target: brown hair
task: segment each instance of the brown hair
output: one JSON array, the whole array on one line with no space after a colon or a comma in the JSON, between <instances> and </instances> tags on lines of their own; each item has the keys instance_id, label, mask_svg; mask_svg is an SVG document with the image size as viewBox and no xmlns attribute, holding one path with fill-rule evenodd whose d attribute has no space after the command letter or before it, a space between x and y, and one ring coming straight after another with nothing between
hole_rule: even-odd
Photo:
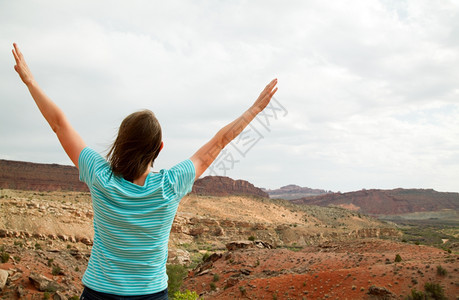
<instances>
[{"instance_id":1,"label":"brown hair","mask_svg":"<svg viewBox=\"0 0 459 300\"><path fill-rule=\"evenodd\" d=\"M160 124L151 110L143 110L131 114L124 119L121 124L119 129L118 136L109 150L107 157L114 174L122 176L127 180L132 182L143 174L150 163L153 164L161 149L162 136Z\"/></svg>"}]
</instances>

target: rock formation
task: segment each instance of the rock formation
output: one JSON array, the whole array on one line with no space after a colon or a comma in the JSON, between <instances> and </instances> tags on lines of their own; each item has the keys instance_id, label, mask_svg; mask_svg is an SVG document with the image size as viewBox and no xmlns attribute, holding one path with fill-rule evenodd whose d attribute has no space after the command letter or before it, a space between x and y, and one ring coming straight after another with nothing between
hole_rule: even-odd
<instances>
[{"instance_id":1,"label":"rock formation","mask_svg":"<svg viewBox=\"0 0 459 300\"><path fill-rule=\"evenodd\" d=\"M373 190L362 190L354 192L344 193L335 193L292 200L292 203L299 204L326 206L332 205L339 206L359 211L363 213L375 215L394 215L418 212L423 212L438 211L444 209L459 210L459 193L438 192L431 189L407 189L379 190L375 189Z\"/></svg>"},{"instance_id":2,"label":"rock formation","mask_svg":"<svg viewBox=\"0 0 459 300\"><path fill-rule=\"evenodd\" d=\"M75 191L88 192L87 186L79 180L78 170L72 166L66 166L54 164L42 164L26 162L5 160L0 160L0 188L22 190L45 191ZM263 197L267 198L269 195L249 182L242 180L234 180L228 177L216 176L207 176L196 181L193 187L193 193L201 195L218 196L241 195Z\"/></svg>"},{"instance_id":3,"label":"rock formation","mask_svg":"<svg viewBox=\"0 0 459 300\"><path fill-rule=\"evenodd\" d=\"M220 196L238 195L255 196L267 198L270 196L261 189L256 187L249 182L242 180L234 180L228 177L218 176L206 176L206 177L198 179L194 184L192 192L199 195Z\"/></svg>"},{"instance_id":4,"label":"rock formation","mask_svg":"<svg viewBox=\"0 0 459 300\"><path fill-rule=\"evenodd\" d=\"M266 189L263 190L268 193L271 199L272 198L290 200L295 199L326 194L332 192L319 189L314 189L306 187L299 187L301 186L291 184L291 185L284 186L278 189L272 189L274 190Z\"/></svg>"},{"instance_id":5,"label":"rock formation","mask_svg":"<svg viewBox=\"0 0 459 300\"><path fill-rule=\"evenodd\" d=\"M23 190L46 191L54 191L58 190L67 191L76 191L87 192L88 190L87 186L83 183L79 181L78 170L72 166L66 166L54 164L43 164L5 160L0 160L0 188Z\"/></svg>"}]
</instances>

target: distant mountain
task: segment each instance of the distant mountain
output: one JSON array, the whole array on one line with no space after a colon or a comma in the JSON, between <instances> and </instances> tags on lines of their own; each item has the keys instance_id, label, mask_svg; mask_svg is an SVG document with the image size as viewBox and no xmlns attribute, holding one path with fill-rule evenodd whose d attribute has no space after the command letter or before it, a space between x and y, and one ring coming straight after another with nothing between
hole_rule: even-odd
<instances>
[{"instance_id":1,"label":"distant mountain","mask_svg":"<svg viewBox=\"0 0 459 300\"><path fill-rule=\"evenodd\" d=\"M432 189L399 189L389 190L379 190L375 189L344 193L334 193L310 197L305 197L290 201L297 204L302 204L322 206L334 205L369 214L378 215L398 215L417 212L425 212L438 211L448 209L455 210L459 210L459 193L442 192L438 192Z\"/></svg>"},{"instance_id":2,"label":"distant mountain","mask_svg":"<svg viewBox=\"0 0 459 300\"><path fill-rule=\"evenodd\" d=\"M291 184L291 185L284 186L278 189L272 189L274 190L267 189L263 190L268 193L270 198L290 200L295 199L326 194L332 192L319 189L314 189Z\"/></svg>"},{"instance_id":3,"label":"distant mountain","mask_svg":"<svg viewBox=\"0 0 459 300\"><path fill-rule=\"evenodd\" d=\"M70 166L66 166L55 164L44 164L18 161L0 160L0 188L22 190L47 191L76 191L89 192L86 184L80 182L77 168ZM236 195L243 195L263 197L268 198L268 194L247 181L241 180L234 180L228 177L214 176L208 176L197 180L194 184L192 192L201 195L223 196Z\"/></svg>"},{"instance_id":4,"label":"distant mountain","mask_svg":"<svg viewBox=\"0 0 459 300\"><path fill-rule=\"evenodd\" d=\"M55 164L43 164L18 161L0 160L0 188L23 190L48 191L54 191L58 190L67 191L78 191L87 192L89 191L85 183L80 182L77 168L71 166L67 166Z\"/></svg>"},{"instance_id":5,"label":"distant mountain","mask_svg":"<svg viewBox=\"0 0 459 300\"><path fill-rule=\"evenodd\" d=\"M255 196L267 198L270 196L261 189L256 187L248 181L242 180L234 180L228 177L218 176L206 176L195 181L192 192L201 195L221 196L238 195Z\"/></svg>"}]
</instances>

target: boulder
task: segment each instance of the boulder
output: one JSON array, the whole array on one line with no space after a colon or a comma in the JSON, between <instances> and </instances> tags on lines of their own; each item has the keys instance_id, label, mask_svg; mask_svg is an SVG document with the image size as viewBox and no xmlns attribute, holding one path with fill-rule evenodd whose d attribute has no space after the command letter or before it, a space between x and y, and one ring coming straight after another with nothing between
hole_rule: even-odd
<instances>
[{"instance_id":1,"label":"boulder","mask_svg":"<svg viewBox=\"0 0 459 300\"><path fill-rule=\"evenodd\" d=\"M258 248L262 249L264 248L269 249L273 249L273 245L267 242L259 240L255 240L254 243L254 245Z\"/></svg>"},{"instance_id":2,"label":"boulder","mask_svg":"<svg viewBox=\"0 0 459 300\"><path fill-rule=\"evenodd\" d=\"M93 245L93 243L90 238L84 237L82 238L81 238L80 242L86 245L91 246Z\"/></svg>"},{"instance_id":3,"label":"boulder","mask_svg":"<svg viewBox=\"0 0 459 300\"><path fill-rule=\"evenodd\" d=\"M191 263L190 253L188 251L181 249L169 249L168 256L168 260L170 263L174 263L182 265L185 265Z\"/></svg>"},{"instance_id":4,"label":"boulder","mask_svg":"<svg viewBox=\"0 0 459 300\"><path fill-rule=\"evenodd\" d=\"M239 249L246 249L254 247L254 243L250 241L233 241L231 242L230 242L225 245L229 252L230 251L231 251Z\"/></svg>"},{"instance_id":5,"label":"boulder","mask_svg":"<svg viewBox=\"0 0 459 300\"><path fill-rule=\"evenodd\" d=\"M378 287L373 285L369 287L369 290L367 294L374 299L385 299L383 300L390 299L396 299L396 295L384 287Z\"/></svg>"},{"instance_id":6,"label":"boulder","mask_svg":"<svg viewBox=\"0 0 459 300\"><path fill-rule=\"evenodd\" d=\"M0 269L0 290L1 292L6 284L9 274L6 270Z\"/></svg>"},{"instance_id":7,"label":"boulder","mask_svg":"<svg viewBox=\"0 0 459 300\"><path fill-rule=\"evenodd\" d=\"M40 274L38 274L34 272L32 272L29 277L29 279L38 290L44 292L54 292L60 289L60 285L56 282Z\"/></svg>"}]
</instances>

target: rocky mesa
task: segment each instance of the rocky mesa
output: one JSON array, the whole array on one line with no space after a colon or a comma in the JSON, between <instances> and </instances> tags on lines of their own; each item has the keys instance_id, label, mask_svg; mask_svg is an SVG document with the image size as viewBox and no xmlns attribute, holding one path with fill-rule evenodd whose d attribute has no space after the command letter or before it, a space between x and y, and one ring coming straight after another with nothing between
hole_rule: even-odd
<instances>
[{"instance_id":1,"label":"rocky mesa","mask_svg":"<svg viewBox=\"0 0 459 300\"><path fill-rule=\"evenodd\" d=\"M5 160L0 160L0 188L21 190L44 191L70 191L89 192L87 186L79 180L78 170L72 166L66 166L55 164L42 164L26 162ZM244 180L234 180L228 177L218 176L207 176L197 180L194 184L192 193L203 195L221 196L238 195L255 196L268 198L269 195L252 184Z\"/></svg>"},{"instance_id":2,"label":"rocky mesa","mask_svg":"<svg viewBox=\"0 0 459 300\"><path fill-rule=\"evenodd\" d=\"M371 189L345 193L333 193L317 196L308 197L292 200L292 203L299 204L326 206L333 205L342 207L367 214L376 215L397 215L418 212L425 212L438 211L447 209L455 211L459 210L459 193L440 192L430 189L399 189L387 190Z\"/></svg>"}]
</instances>

